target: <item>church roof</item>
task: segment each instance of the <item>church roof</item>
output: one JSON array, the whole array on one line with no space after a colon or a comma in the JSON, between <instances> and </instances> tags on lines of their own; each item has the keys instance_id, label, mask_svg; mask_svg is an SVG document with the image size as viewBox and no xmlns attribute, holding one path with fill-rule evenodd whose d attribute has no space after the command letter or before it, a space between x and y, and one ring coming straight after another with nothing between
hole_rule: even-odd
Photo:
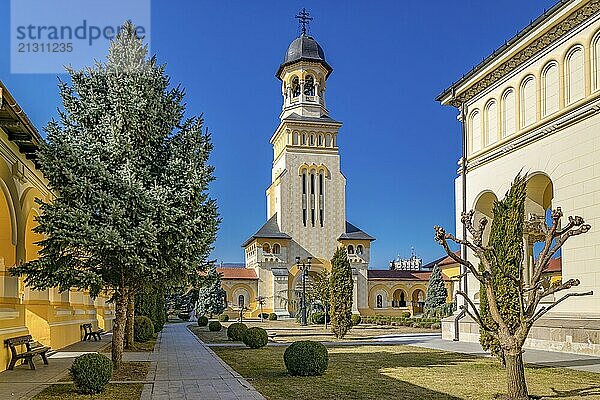
<instances>
[{"instance_id":1,"label":"church roof","mask_svg":"<svg viewBox=\"0 0 600 400\"><path fill-rule=\"evenodd\" d=\"M346 227L345 232L337 240L365 240L372 241L377 240L346 220Z\"/></svg>"},{"instance_id":2,"label":"church roof","mask_svg":"<svg viewBox=\"0 0 600 400\"><path fill-rule=\"evenodd\" d=\"M323 122L335 124L342 124L341 122L337 121L326 115L324 115L320 117L311 117L298 115L297 113L291 113L291 114L284 118L283 121L288 121L311 122L317 122L321 123Z\"/></svg>"},{"instance_id":3,"label":"church roof","mask_svg":"<svg viewBox=\"0 0 600 400\"><path fill-rule=\"evenodd\" d=\"M242 247L245 247L255 239L260 238L272 238L291 239L290 236L280 231L277 221L277 213L275 213L257 232L245 241L242 245Z\"/></svg>"},{"instance_id":4,"label":"church roof","mask_svg":"<svg viewBox=\"0 0 600 400\"><path fill-rule=\"evenodd\" d=\"M307 61L318 62L322 64L328 72L327 73L328 76L333 70L331 66L326 62L324 52L322 48L313 37L303 34L295 39L289 46L285 55L284 60L277 71L276 76L279 77L281 72L285 66L301 61Z\"/></svg>"},{"instance_id":5,"label":"church roof","mask_svg":"<svg viewBox=\"0 0 600 400\"><path fill-rule=\"evenodd\" d=\"M221 274L223 279L248 279L257 280L258 278L254 269L246 268L234 268L222 267L217 268L217 272Z\"/></svg>"},{"instance_id":6,"label":"church roof","mask_svg":"<svg viewBox=\"0 0 600 400\"><path fill-rule=\"evenodd\" d=\"M420 271L398 270L367 270L367 278L371 280L371 279L390 280L400 280L423 281L428 281L431 275L431 271ZM445 282L451 280L442 272L442 278Z\"/></svg>"}]
</instances>

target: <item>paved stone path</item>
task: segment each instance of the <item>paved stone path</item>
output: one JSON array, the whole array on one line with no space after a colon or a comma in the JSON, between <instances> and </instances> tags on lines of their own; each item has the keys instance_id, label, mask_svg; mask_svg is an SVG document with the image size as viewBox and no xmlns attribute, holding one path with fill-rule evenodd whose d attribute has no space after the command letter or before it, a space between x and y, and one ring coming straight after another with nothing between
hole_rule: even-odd
<instances>
[{"instance_id":1,"label":"paved stone path","mask_svg":"<svg viewBox=\"0 0 600 400\"><path fill-rule=\"evenodd\" d=\"M185 323L167 324L160 335L152 357L153 361L147 379L154 382L145 386L142 396L142 400L190 400L194 399L211 400L229 400L264 399L247 381L234 371L193 335L187 328Z\"/></svg>"}]
</instances>

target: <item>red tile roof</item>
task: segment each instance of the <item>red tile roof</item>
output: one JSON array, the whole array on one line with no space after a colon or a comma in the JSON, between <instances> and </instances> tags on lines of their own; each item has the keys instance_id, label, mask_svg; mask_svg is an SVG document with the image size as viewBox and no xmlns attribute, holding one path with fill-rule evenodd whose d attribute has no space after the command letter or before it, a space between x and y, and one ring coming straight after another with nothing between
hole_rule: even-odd
<instances>
[{"instance_id":1,"label":"red tile roof","mask_svg":"<svg viewBox=\"0 0 600 400\"><path fill-rule=\"evenodd\" d=\"M562 261L561 257L557 257L559 258L552 259L549 261L548 268L543 272L551 272L549 273L556 272L562 272Z\"/></svg>"},{"instance_id":2,"label":"red tile roof","mask_svg":"<svg viewBox=\"0 0 600 400\"><path fill-rule=\"evenodd\" d=\"M223 268L217 268L217 272L221 273L223 279L246 279L257 280L258 278L256 274L254 269L244 268L236 268L227 267Z\"/></svg>"},{"instance_id":3,"label":"red tile roof","mask_svg":"<svg viewBox=\"0 0 600 400\"><path fill-rule=\"evenodd\" d=\"M432 272L426 271L419 271L397 270L368 270L368 279L395 280L405 280L428 281ZM443 279L448 282L449 278L444 274L442 274Z\"/></svg>"},{"instance_id":4,"label":"red tile roof","mask_svg":"<svg viewBox=\"0 0 600 400\"><path fill-rule=\"evenodd\" d=\"M437 264L441 267L449 265L456 264L457 262L449 256L448 256L445 258L440 262ZM458 250L453 253L457 255L460 257L461 252L459 251L461 250Z\"/></svg>"}]
</instances>

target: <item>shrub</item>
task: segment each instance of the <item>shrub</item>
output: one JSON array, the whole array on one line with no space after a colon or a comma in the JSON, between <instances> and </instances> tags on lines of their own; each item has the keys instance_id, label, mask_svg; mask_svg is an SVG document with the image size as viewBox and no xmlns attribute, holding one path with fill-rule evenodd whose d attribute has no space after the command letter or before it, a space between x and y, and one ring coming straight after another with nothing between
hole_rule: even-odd
<instances>
[{"instance_id":1,"label":"shrub","mask_svg":"<svg viewBox=\"0 0 600 400\"><path fill-rule=\"evenodd\" d=\"M269 314L267 313L260 313L259 316L259 318L266 319L270 318L269 317Z\"/></svg>"},{"instance_id":2,"label":"shrub","mask_svg":"<svg viewBox=\"0 0 600 400\"><path fill-rule=\"evenodd\" d=\"M218 320L221 322L228 322L229 320L229 315L225 314L221 314L220 316L219 314Z\"/></svg>"},{"instance_id":3,"label":"shrub","mask_svg":"<svg viewBox=\"0 0 600 400\"><path fill-rule=\"evenodd\" d=\"M357 314L353 314L351 318L352 327L360 324L362 320L361 316ZM395 322L394 323L395 325Z\"/></svg>"},{"instance_id":4,"label":"shrub","mask_svg":"<svg viewBox=\"0 0 600 400\"><path fill-rule=\"evenodd\" d=\"M409 318L411 317L411 313L407 311L403 312L401 314L402 319L403 318Z\"/></svg>"},{"instance_id":5,"label":"shrub","mask_svg":"<svg viewBox=\"0 0 600 400\"><path fill-rule=\"evenodd\" d=\"M246 330L243 336L243 341L248 347L253 348L259 348L263 347L267 344L268 340L268 335L265 329L258 327L253 327Z\"/></svg>"},{"instance_id":6,"label":"shrub","mask_svg":"<svg viewBox=\"0 0 600 400\"><path fill-rule=\"evenodd\" d=\"M291 375L296 376L314 376L321 375L326 371L328 364L328 352L326 347L321 343L313 341L299 341L291 344L284 352L284 361L286 368Z\"/></svg>"},{"instance_id":7,"label":"shrub","mask_svg":"<svg viewBox=\"0 0 600 400\"><path fill-rule=\"evenodd\" d=\"M431 325L431 329L441 329L441 323L437 322L436 322Z\"/></svg>"},{"instance_id":8,"label":"shrub","mask_svg":"<svg viewBox=\"0 0 600 400\"><path fill-rule=\"evenodd\" d=\"M273 321L277 320L278 316L277 318L277 314L273 313L270 313L268 319L272 321Z\"/></svg>"},{"instance_id":9,"label":"shrub","mask_svg":"<svg viewBox=\"0 0 600 400\"><path fill-rule=\"evenodd\" d=\"M139 342L146 342L151 339L154 335L154 327L151 319L147 317L143 316L136 316L134 319L134 341Z\"/></svg>"},{"instance_id":10,"label":"shrub","mask_svg":"<svg viewBox=\"0 0 600 400\"><path fill-rule=\"evenodd\" d=\"M325 322L325 313L323 312L317 312L313 314L312 315L311 319L314 324L324 324ZM330 317L329 313L327 316L327 322L329 323L331 318Z\"/></svg>"},{"instance_id":11,"label":"shrub","mask_svg":"<svg viewBox=\"0 0 600 400\"><path fill-rule=\"evenodd\" d=\"M248 329L246 325L243 323L232 323L227 329L227 335L229 339L230 340L235 341L239 341L243 340L244 335L247 329Z\"/></svg>"},{"instance_id":12,"label":"shrub","mask_svg":"<svg viewBox=\"0 0 600 400\"><path fill-rule=\"evenodd\" d=\"M207 326L209 321L207 317L205 316L201 316L199 317L197 322L199 327Z\"/></svg>"},{"instance_id":13,"label":"shrub","mask_svg":"<svg viewBox=\"0 0 600 400\"><path fill-rule=\"evenodd\" d=\"M165 298L165 291L161 288L151 287L139 292L135 296L135 315L147 316L151 319L154 325L155 333L160 332L163 328L167 320Z\"/></svg>"},{"instance_id":14,"label":"shrub","mask_svg":"<svg viewBox=\"0 0 600 400\"><path fill-rule=\"evenodd\" d=\"M112 361L107 357L98 353L89 353L77 356L69 370L70 375L77 389L80 393L92 395L102 392L112 376Z\"/></svg>"},{"instance_id":15,"label":"shrub","mask_svg":"<svg viewBox=\"0 0 600 400\"><path fill-rule=\"evenodd\" d=\"M214 332L216 332L221 331L222 327L221 323L218 321L211 321L208 325L209 331Z\"/></svg>"},{"instance_id":16,"label":"shrub","mask_svg":"<svg viewBox=\"0 0 600 400\"><path fill-rule=\"evenodd\" d=\"M417 322L413 322L412 325L413 328L419 328L420 326L421 325Z\"/></svg>"}]
</instances>

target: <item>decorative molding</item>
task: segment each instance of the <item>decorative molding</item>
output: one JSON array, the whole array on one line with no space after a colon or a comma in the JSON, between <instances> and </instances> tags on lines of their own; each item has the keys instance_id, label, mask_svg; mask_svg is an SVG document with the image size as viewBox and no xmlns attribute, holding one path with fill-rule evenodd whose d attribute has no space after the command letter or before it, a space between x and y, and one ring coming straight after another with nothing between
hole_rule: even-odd
<instances>
[{"instance_id":1,"label":"decorative molding","mask_svg":"<svg viewBox=\"0 0 600 400\"><path fill-rule=\"evenodd\" d=\"M600 11L600 0L593 0L572 13L562 21L548 31L544 33L524 49L520 51L514 56L489 73L466 90L455 96L448 104L460 109L461 104L465 103L490 86L541 52L556 41Z\"/></svg>"}]
</instances>

